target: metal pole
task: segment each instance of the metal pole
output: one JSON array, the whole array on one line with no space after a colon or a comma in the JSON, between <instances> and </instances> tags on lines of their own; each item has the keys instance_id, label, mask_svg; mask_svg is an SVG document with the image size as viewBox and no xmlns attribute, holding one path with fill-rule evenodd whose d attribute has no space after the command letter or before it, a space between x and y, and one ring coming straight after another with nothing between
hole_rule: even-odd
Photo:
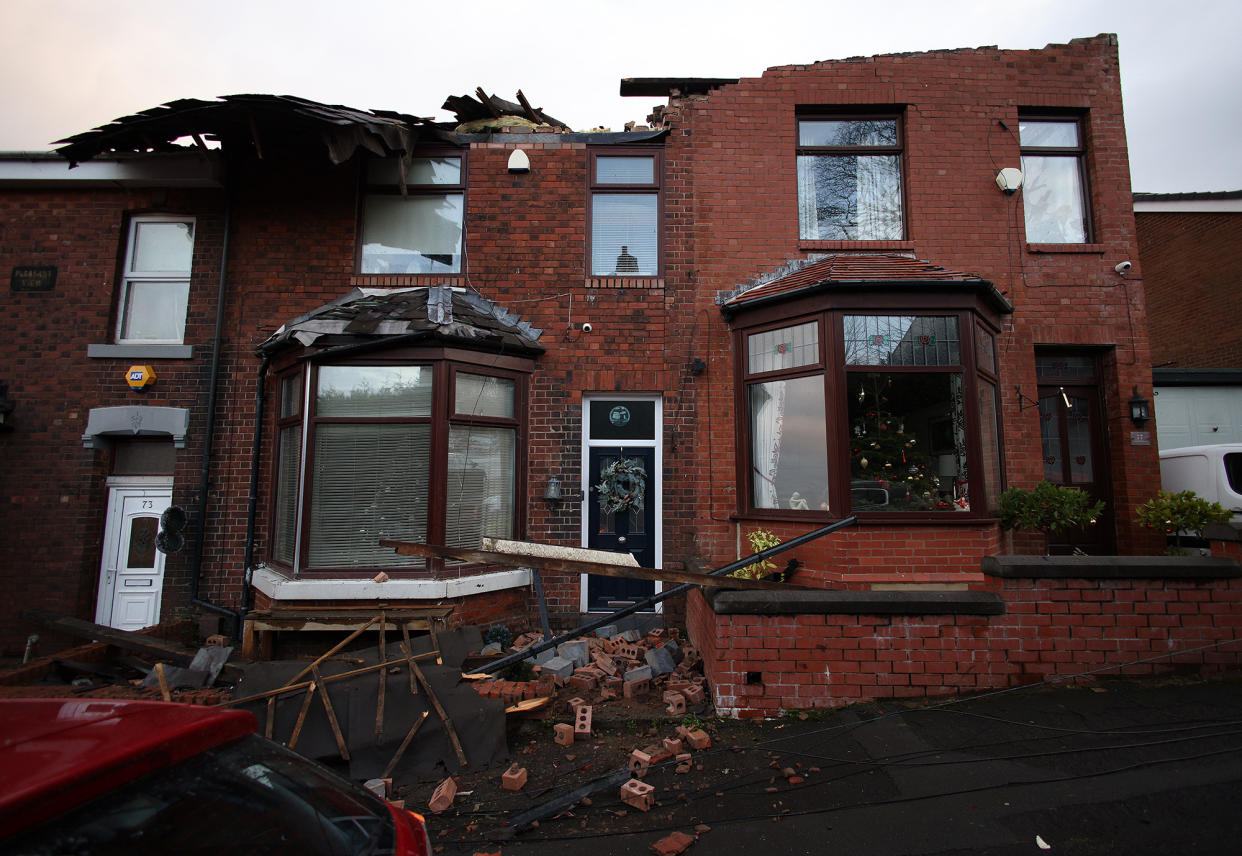
<instances>
[{"instance_id":1,"label":"metal pole","mask_svg":"<svg viewBox=\"0 0 1242 856\"><path fill-rule=\"evenodd\" d=\"M604 626L618 619L647 608L696 587L694 583L685 583L639 602L627 606L586 623L573 630L495 661L477 670L480 674L492 674L503 668ZM709 572L705 576L721 576L789 550L854 524L857 517L852 516L812 531Z\"/></svg>"}]
</instances>

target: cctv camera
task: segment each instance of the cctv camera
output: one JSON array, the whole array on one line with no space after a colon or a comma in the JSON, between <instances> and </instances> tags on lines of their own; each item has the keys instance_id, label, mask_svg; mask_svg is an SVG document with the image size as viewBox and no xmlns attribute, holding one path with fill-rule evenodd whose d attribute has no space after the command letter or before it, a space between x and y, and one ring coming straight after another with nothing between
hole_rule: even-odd
<instances>
[{"instance_id":1,"label":"cctv camera","mask_svg":"<svg viewBox=\"0 0 1242 856\"><path fill-rule=\"evenodd\" d=\"M582 332L587 333L591 332L593 328L592 324L588 322L584 322L581 326Z\"/></svg>"},{"instance_id":2,"label":"cctv camera","mask_svg":"<svg viewBox=\"0 0 1242 856\"><path fill-rule=\"evenodd\" d=\"M1114 269L1119 274L1123 275L1132 269L1132 264L1128 259L1117 264Z\"/></svg>"}]
</instances>

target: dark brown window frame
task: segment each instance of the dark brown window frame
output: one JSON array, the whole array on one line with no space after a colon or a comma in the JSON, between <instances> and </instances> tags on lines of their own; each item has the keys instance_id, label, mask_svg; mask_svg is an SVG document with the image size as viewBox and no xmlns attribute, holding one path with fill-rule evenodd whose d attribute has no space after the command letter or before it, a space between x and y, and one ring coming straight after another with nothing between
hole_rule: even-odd
<instances>
[{"instance_id":1,"label":"dark brown window frame","mask_svg":"<svg viewBox=\"0 0 1242 856\"><path fill-rule=\"evenodd\" d=\"M1050 111L1038 108L1018 108L1019 129L1022 121L1047 122L1073 122L1077 128L1078 145L1074 147L1049 147L1023 146L1019 138L1019 160L1029 155L1044 157L1072 157L1076 159L1082 197L1081 201L1084 223L1084 240L1080 242L1065 242L1064 247L1075 247L1094 243L1096 239L1091 190L1087 114L1083 111L1074 112L1061 109ZM1031 241L1028 237L1026 242L1044 247L1057 246L1057 244L1044 241ZM1025 193L1023 202L1025 211Z\"/></svg>"},{"instance_id":2,"label":"dark brown window frame","mask_svg":"<svg viewBox=\"0 0 1242 856\"><path fill-rule=\"evenodd\" d=\"M656 279L663 276L665 271L665 198L664 151L662 147L638 146L608 146L588 149L587 178L586 235L585 269L587 278L631 278ZM653 274L625 273L594 273L593 264L594 240L594 199L596 195L655 195L657 199L656 209L657 271ZM648 184L600 183L596 181L596 165L599 157L636 157L653 157L653 182Z\"/></svg>"},{"instance_id":3,"label":"dark brown window frame","mask_svg":"<svg viewBox=\"0 0 1242 856\"><path fill-rule=\"evenodd\" d=\"M876 105L869 108L852 107L847 110L835 111L826 107L798 108L794 124L795 158L802 155L896 155L899 160L900 173L899 182L901 197L901 235L896 238L836 238L802 237L799 230L799 241L803 243L856 241L866 243L879 243L909 240L911 234L909 196L907 183L908 169L905 110L902 105ZM807 146L800 143L800 126L803 121L832 121L871 120L892 119L896 121L896 132L897 144L893 146ZM801 215L801 198L796 192L799 219Z\"/></svg>"},{"instance_id":4,"label":"dark brown window frame","mask_svg":"<svg viewBox=\"0 0 1242 856\"><path fill-rule=\"evenodd\" d=\"M353 271L356 276L430 276L454 278L464 276L468 264L467 259L468 149L444 145L417 148L411 159L455 157L460 158L459 182L455 184L416 184L407 182L405 192L406 196L433 196L460 193L462 197L462 246L460 270L456 272L424 273L362 273L364 224L364 210L367 197L373 195L402 195L400 184L382 184L369 182L367 175L368 163L399 158L378 158L364 159L359 170L359 187L355 211L356 235Z\"/></svg>"},{"instance_id":5,"label":"dark brown window frame","mask_svg":"<svg viewBox=\"0 0 1242 856\"><path fill-rule=\"evenodd\" d=\"M529 428L529 382L535 365L526 358L491 354L451 347L435 346L389 350L380 355L359 356L353 359L315 360L313 355L277 367L274 376L273 461L268 502L271 537L266 550L269 564L298 578L370 578L381 570L394 577L417 578L435 577L446 566L443 559L427 559L423 566L311 567L309 561L310 502L312 498L316 426L324 424L422 423L430 425L427 532L427 543L442 545L445 541L449 436L452 426L504 427L514 429L514 538L523 538L527 526L526 474ZM319 367L341 365L366 366L429 366L432 371L432 410L429 416L391 417L320 417L314 412ZM273 557L279 466L279 440L282 429L301 425L303 441L294 524L298 533L293 564ZM514 380L514 418L463 415L455 411L456 376L459 372ZM298 413L286 417L279 412L281 382L288 377L299 377L302 396ZM309 387L303 372L310 372Z\"/></svg>"},{"instance_id":6,"label":"dark brown window frame","mask_svg":"<svg viewBox=\"0 0 1242 856\"><path fill-rule=\"evenodd\" d=\"M976 354L978 328L990 331L994 338L1001 330L999 320L970 293L897 294L881 299L852 290L828 298L812 296L754 309L734 319L735 432L737 440L736 470L737 518L781 521L832 521L855 513L861 522L887 524L975 524L995 517L985 509L997 499L989 494L983 476L980 416L977 405L980 378L1000 389L998 374L978 368ZM971 511L852 511L849 483L849 444L848 407L845 402L846 376L849 371L873 371L946 374L955 372L963 376ZM824 377L825 427L828 469L828 511L755 508L750 473L752 465L749 389L752 383L819 375ZM954 367L846 366L842 316L855 314L957 316L960 335L960 363ZM747 361L747 337L753 334L814 321L820 326L820 358L818 364L771 372L749 373ZM998 399L997 436L1001 490L1004 486L1004 433Z\"/></svg>"}]
</instances>

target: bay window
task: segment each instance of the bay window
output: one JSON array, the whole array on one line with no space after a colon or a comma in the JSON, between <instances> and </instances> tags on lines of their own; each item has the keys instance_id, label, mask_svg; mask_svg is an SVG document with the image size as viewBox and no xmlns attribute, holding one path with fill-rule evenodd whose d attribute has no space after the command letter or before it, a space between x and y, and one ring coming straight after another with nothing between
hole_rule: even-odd
<instances>
[{"instance_id":1,"label":"bay window","mask_svg":"<svg viewBox=\"0 0 1242 856\"><path fill-rule=\"evenodd\" d=\"M853 513L983 513L1000 492L999 430L992 329L960 310L901 313L844 307L742 330L744 443L747 465L740 495L749 499L744 511L761 517L824 513L841 516Z\"/></svg>"},{"instance_id":2,"label":"bay window","mask_svg":"<svg viewBox=\"0 0 1242 856\"><path fill-rule=\"evenodd\" d=\"M280 380L271 559L298 572L348 571L423 568L422 558L398 555L378 542L387 539L477 548L483 536L512 538L520 531L518 466L524 435L525 375L442 358L422 361L322 364L285 376Z\"/></svg>"}]
</instances>

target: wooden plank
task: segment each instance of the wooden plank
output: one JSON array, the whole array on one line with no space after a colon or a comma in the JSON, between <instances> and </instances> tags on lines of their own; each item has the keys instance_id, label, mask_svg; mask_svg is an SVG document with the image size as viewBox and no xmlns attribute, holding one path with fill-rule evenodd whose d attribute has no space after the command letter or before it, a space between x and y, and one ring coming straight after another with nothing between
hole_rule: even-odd
<instances>
[{"instance_id":1,"label":"wooden plank","mask_svg":"<svg viewBox=\"0 0 1242 856\"><path fill-rule=\"evenodd\" d=\"M294 749L299 738L311 703L315 695L315 686L314 682L310 682L304 686L306 691L294 728L287 745L290 750Z\"/></svg>"},{"instance_id":2,"label":"wooden plank","mask_svg":"<svg viewBox=\"0 0 1242 856\"><path fill-rule=\"evenodd\" d=\"M384 769L379 778L388 778L405 753L413 738L417 732L429 715L429 711L423 711L420 717L415 721L395 753Z\"/></svg>"},{"instance_id":3,"label":"wooden plank","mask_svg":"<svg viewBox=\"0 0 1242 856\"><path fill-rule=\"evenodd\" d=\"M386 603L380 602L360 606L341 604L334 604L326 606L286 605L278 605L267 609L250 611L247 615L258 617L293 615L308 613L324 616L374 614L377 609L384 610L390 618L411 617L445 617L453 611L452 606L429 606L423 607L413 606L393 607Z\"/></svg>"},{"instance_id":4,"label":"wooden plank","mask_svg":"<svg viewBox=\"0 0 1242 856\"><path fill-rule=\"evenodd\" d=\"M717 577L685 571L628 567L589 562L581 562L541 556L523 556L453 547L442 547L411 542L382 539L379 545L395 549L398 554L473 562L531 567L546 570L574 573L584 573L603 576L695 584L702 586L754 590L788 591L813 587L726 576Z\"/></svg>"},{"instance_id":5,"label":"wooden plank","mask_svg":"<svg viewBox=\"0 0 1242 856\"><path fill-rule=\"evenodd\" d=\"M171 695L164 668L163 662L158 662L154 665L154 669L163 701L168 702L172 701Z\"/></svg>"},{"instance_id":6,"label":"wooden plank","mask_svg":"<svg viewBox=\"0 0 1242 856\"><path fill-rule=\"evenodd\" d=\"M56 630L72 637L97 640L127 650L141 653L174 665L188 666L197 652L157 637L113 628L39 609L25 609L20 612L20 618ZM237 665L225 664L220 675L225 681L234 682L241 678L243 672Z\"/></svg>"},{"instance_id":7,"label":"wooden plank","mask_svg":"<svg viewBox=\"0 0 1242 856\"><path fill-rule=\"evenodd\" d=\"M388 672L382 668L379 672L379 682L377 692L377 703L375 729L375 735L377 742L382 739L386 688ZM382 611L379 626L378 661L382 663L386 661L385 628L384 614Z\"/></svg>"},{"instance_id":8,"label":"wooden plank","mask_svg":"<svg viewBox=\"0 0 1242 856\"><path fill-rule=\"evenodd\" d=\"M267 700L266 711L266 717L264 734L267 739L273 739L274 728L277 700L277 696L272 696Z\"/></svg>"},{"instance_id":9,"label":"wooden plank","mask_svg":"<svg viewBox=\"0 0 1242 856\"><path fill-rule=\"evenodd\" d=\"M295 683L309 672L313 672L319 664L335 654L360 635L373 624L381 619L382 613L376 615L364 625L356 630L335 646L315 660L286 683L289 684Z\"/></svg>"},{"instance_id":10,"label":"wooden plank","mask_svg":"<svg viewBox=\"0 0 1242 856\"><path fill-rule=\"evenodd\" d=\"M323 683L318 671L317 665L311 665L311 671L315 685L328 717L329 723L337 744L339 752L343 760L347 761L351 760L349 752L326 687Z\"/></svg>"},{"instance_id":11,"label":"wooden plank","mask_svg":"<svg viewBox=\"0 0 1242 856\"><path fill-rule=\"evenodd\" d=\"M336 620L315 620L303 618L285 618L251 619L247 618L247 623L253 623L254 630L262 632L283 631L287 632L310 631L341 632L357 630L357 619L347 618ZM390 620L386 622L385 630L397 632L403 624L413 630L426 630L430 624L429 619L411 619L400 621Z\"/></svg>"},{"instance_id":12,"label":"wooden plank","mask_svg":"<svg viewBox=\"0 0 1242 856\"><path fill-rule=\"evenodd\" d=\"M404 657L408 660L411 656L412 647L408 632L403 629L403 642L398 645ZM409 689L411 695L417 695L417 683L412 669L407 669L407 673L409 681Z\"/></svg>"},{"instance_id":13,"label":"wooden plank","mask_svg":"<svg viewBox=\"0 0 1242 856\"><path fill-rule=\"evenodd\" d=\"M413 658L408 661L411 669L415 674L427 695L433 707L441 719L456 755L462 767L468 766L468 761L462 747L455 730L446 711L435 694L431 685Z\"/></svg>"}]
</instances>

